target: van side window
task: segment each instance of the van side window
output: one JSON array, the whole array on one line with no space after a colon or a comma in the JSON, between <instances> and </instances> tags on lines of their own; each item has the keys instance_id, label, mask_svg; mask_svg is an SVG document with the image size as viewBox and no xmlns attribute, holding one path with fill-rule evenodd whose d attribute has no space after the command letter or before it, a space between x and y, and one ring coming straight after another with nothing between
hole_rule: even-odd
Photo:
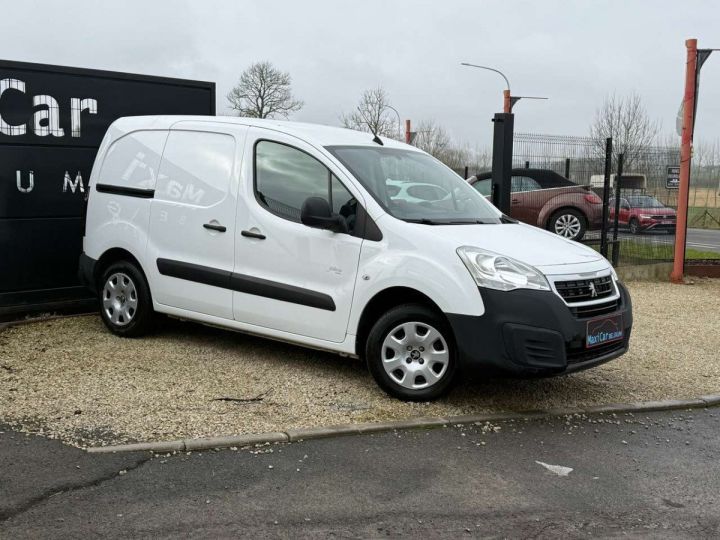
<instances>
[{"instance_id":1,"label":"van side window","mask_svg":"<svg viewBox=\"0 0 720 540\"><path fill-rule=\"evenodd\" d=\"M120 138L112 144L108 150L99 175L99 183L117 186L144 189L155 189L160 163L160 159L167 136L167 131L136 131Z\"/></svg>"},{"instance_id":2,"label":"van side window","mask_svg":"<svg viewBox=\"0 0 720 540\"><path fill-rule=\"evenodd\" d=\"M185 131L171 131L164 151L156 188L155 197L157 199L205 207L211 206L225 199L228 194L235 152L235 141L232 136L216 133Z\"/></svg>"},{"instance_id":3,"label":"van side window","mask_svg":"<svg viewBox=\"0 0 720 540\"><path fill-rule=\"evenodd\" d=\"M303 204L308 197L321 197L327 200L333 212L345 216L351 233L357 211L357 203L354 198L338 179L320 162L305 152L287 145L261 139L255 146L255 191L258 201L273 213L291 221L300 222L300 212Z\"/></svg>"}]
</instances>

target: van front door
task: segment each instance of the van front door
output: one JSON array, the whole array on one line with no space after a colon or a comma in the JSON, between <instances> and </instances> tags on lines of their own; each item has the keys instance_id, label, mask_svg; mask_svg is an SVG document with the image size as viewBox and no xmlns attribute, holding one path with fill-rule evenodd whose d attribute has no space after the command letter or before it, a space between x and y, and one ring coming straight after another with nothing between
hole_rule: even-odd
<instances>
[{"instance_id":1,"label":"van front door","mask_svg":"<svg viewBox=\"0 0 720 540\"><path fill-rule=\"evenodd\" d=\"M233 304L235 320L265 328L333 342L341 342L345 339L359 261L362 239L352 235L357 206L364 203L348 182L344 185L338 177L340 173L323 163L324 156L315 148L294 137L270 130L251 128L248 133L243 170L246 181L242 188L245 196L239 197L235 267L233 275ZM346 217L351 231L347 234L307 227L300 222L300 210L304 201L313 196L326 198L335 212Z\"/></svg>"},{"instance_id":2,"label":"van front door","mask_svg":"<svg viewBox=\"0 0 720 540\"><path fill-rule=\"evenodd\" d=\"M203 125L183 125L181 129L171 131L164 151L151 210L147 255L150 262L148 272L154 301L167 306L232 320L232 294L229 283L234 261L235 216L239 173L235 170L236 148L242 149L245 127L239 127L234 134L203 131Z\"/></svg>"}]
</instances>

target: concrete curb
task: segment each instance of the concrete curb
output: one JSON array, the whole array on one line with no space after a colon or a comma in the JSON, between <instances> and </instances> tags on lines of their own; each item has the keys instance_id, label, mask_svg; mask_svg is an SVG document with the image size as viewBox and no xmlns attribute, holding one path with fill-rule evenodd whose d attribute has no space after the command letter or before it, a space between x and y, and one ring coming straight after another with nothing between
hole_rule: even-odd
<instances>
[{"instance_id":1,"label":"concrete curb","mask_svg":"<svg viewBox=\"0 0 720 540\"><path fill-rule=\"evenodd\" d=\"M289 429L283 432L276 432L178 440L162 442L150 442L88 448L87 453L104 453L146 451L157 453L210 450L224 448L250 446L261 444L297 441L407 429L424 429L481 422L535 419L580 414L627 413L636 413L684 409L694 409L720 406L720 394L712 394L693 399L610 404L582 408L574 407L518 412L504 412L438 417L422 417L393 421L358 424L350 424L322 427Z\"/></svg>"}]
</instances>

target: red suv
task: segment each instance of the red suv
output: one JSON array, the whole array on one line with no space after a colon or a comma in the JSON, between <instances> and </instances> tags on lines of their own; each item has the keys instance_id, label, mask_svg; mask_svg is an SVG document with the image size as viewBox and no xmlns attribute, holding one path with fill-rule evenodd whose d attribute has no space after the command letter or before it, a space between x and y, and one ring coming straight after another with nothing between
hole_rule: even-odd
<instances>
[{"instance_id":1,"label":"red suv","mask_svg":"<svg viewBox=\"0 0 720 540\"><path fill-rule=\"evenodd\" d=\"M602 228L602 199L587 186L579 186L561 175L551 170L539 169L513 169L511 180L511 217L532 225L547 229L569 239L578 241L582 239L587 230ZM479 192L487 197L491 195L491 172L486 172L468 179L469 183Z\"/></svg>"},{"instance_id":2,"label":"red suv","mask_svg":"<svg viewBox=\"0 0 720 540\"><path fill-rule=\"evenodd\" d=\"M632 195L621 199L618 221L619 226L628 227L632 234L639 234L646 231L666 231L671 234L675 232L677 219L676 210L667 207L655 198L648 195ZM610 210L611 224L614 217L614 205L610 204Z\"/></svg>"}]
</instances>

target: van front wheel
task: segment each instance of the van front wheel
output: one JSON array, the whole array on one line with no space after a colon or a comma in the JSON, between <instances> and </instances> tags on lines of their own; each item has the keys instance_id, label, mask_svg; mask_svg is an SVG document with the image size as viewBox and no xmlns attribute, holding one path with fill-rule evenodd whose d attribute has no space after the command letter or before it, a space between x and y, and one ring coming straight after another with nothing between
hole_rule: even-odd
<instances>
[{"instance_id":1,"label":"van front wheel","mask_svg":"<svg viewBox=\"0 0 720 540\"><path fill-rule=\"evenodd\" d=\"M149 288L143 274L135 264L127 261L119 261L112 264L103 272L100 282L100 307L102 320L108 329L116 335L127 337L137 337L148 333L152 327L154 313Z\"/></svg>"},{"instance_id":2,"label":"van front wheel","mask_svg":"<svg viewBox=\"0 0 720 540\"><path fill-rule=\"evenodd\" d=\"M450 388L454 378L456 366L456 353L451 331L443 318L424 305L408 304L393 308L380 317L370 331L366 344L366 358L370 372L380 387L393 397L410 401L426 401L435 399L445 394Z\"/></svg>"}]
</instances>

